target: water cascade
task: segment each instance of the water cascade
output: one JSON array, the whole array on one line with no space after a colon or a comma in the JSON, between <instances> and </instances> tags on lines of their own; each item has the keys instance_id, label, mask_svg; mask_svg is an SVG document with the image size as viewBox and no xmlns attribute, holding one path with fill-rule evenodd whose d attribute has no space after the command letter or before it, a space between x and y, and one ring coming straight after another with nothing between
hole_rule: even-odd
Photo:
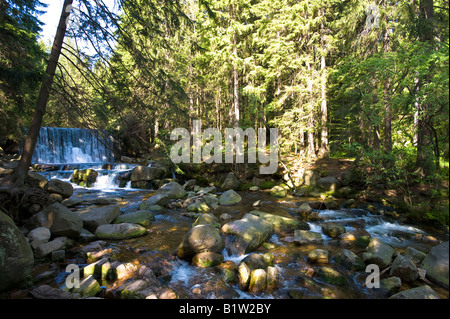
<instances>
[{"instance_id":1,"label":"water cascade","mask_svg":"<svg viewBox=\"0 0 450 319\"><path fill-rule=\"evenodd\" d=\"M41 127L39 136L33 156L32 163L45 164L70 164L93 163L110 163L114 162L114 156L112 151L113 147L113 141L112 137L101 131L75 128L65 128Z\"/></svg>"}]
</instances>

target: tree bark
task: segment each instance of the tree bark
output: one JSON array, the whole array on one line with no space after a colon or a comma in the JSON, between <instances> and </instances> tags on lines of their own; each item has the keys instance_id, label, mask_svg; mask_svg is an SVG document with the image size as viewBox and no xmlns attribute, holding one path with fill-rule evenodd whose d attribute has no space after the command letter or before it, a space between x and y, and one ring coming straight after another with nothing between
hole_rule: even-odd
<instances>
[{"instance_id":1,"label":"tree bark","mask_svg":"<svg viewBox=\"0 0 450 319\"><path fill-rule=\"evenodd\" d=\"M27 137L25 141L21 158L13 176L13 179L9 182L17 186L23 185L25 177L26 177L30 166L41 126L43 117L45 113L54 77L62 47L67 27L66 22L70 14L68 6L72 5L73 0L65 0L59 22L56 35L53 44L49 60L47 65L46 72L39 94L33 117Z\"/></svg>"},{"instance_id":2,"label":"tree bark","mask_svg":"<svg viewBox=\"0 0 450 319\"><path fill-rule=\"evenodd\" d=\"M327 85L326 62L326 52L325 54L326 46L325 40L323 34L325 30L324 21L325 17L324 10L322 10L322 16L321 29L322 33L321 40L322 51L321 62L321 71L322 75L321 92L321 97L322 101L321 104L321 139L320 156L323 157L327 156L329 151L328 132L328 119L327 96Z\"/></svg>"}]
</instances>

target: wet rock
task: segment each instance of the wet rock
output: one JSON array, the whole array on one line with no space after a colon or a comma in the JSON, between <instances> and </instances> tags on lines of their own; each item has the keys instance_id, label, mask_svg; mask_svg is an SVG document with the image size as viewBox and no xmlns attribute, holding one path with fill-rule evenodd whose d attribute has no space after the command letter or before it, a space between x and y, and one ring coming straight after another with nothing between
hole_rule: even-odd
<instances>
[{"instance_id":1,"label":"wet rock","mask_svg":"<svg viewBox=\"0 0 450 319\"><path fill-rule=\"evenodd\" d=\"M261 200L259 200L255 201L252 205L254 207L260 207L261 205Z\"/></svg>"},{"instance_id":2,"label":"wet rock","mask_svg":"<svg viewBox=\"0 0 450 319\"><path fill-rule=\"evenodd\" d=\"M130 262L128 263L121 264L116 267L116 276L117 280L122 281L124 281L130 278L138 276L137 275L139 270L139 266L134 263Z\"/></svg>"},{"instance_id":3,"label":"wet rock","mask_svg":"<svg viewBox=\"0 0 450 319\"><path fill-rule=\"evenodd\" d=\"M96 239L96 235L87 230L83 228L81 231L79 236L78 239L83 242L90 242Z\"/></svg>"},{"instance_id":4,"label":"wet rock","mask_svg":"<svg viewBox=\"0 0 450 319\"><path fill-rule=\"evenodd\" d=\"M316 263L328 263L329 257L329 253L327 250L321 249L315 249L309 253L307 258L309 262Z\"/></svg>"},{"instance_id":5,"label":"wet rock","mask_svg":"<svg viewBox=\"0 0 450 319\"><path fill-rule=\"evenodd\" d=\"M440 299L439 295L430 287L427 285L423 286L422 286L402 291L393 295L388 299Z\"/></svg>"},{"instance_id":6,"label":"wet rock","mask_svg":"<svg viewBox=\"0 0 450 319\"><path fill-rule=\"evenodd\" d=\"M251 274L251 270L244 261L239 264L238 270L238 274L239 288L244 291L248 290L249 285L250 281Z\"/></svg>"},{"instance_id":7,"label":"wet rock","mask_svg":"<svg viewBox=\"0 0 450 319\"><path fill-rule=\"evenodd\" d=\"M393 276L394 277L389 277L381 280L380 283L380 291L384 293L389 296L390 296L396 293L401 289L402 283L401 279L399 277Z\"/></svg>"},{"instance_id":8,"label":"wet rock","mask_svg":"<svg viewBox=\"0 0 450 319\"><path fill-rule=\"evenodd\" d=\"M353 270L363 270L365 269L365 265L362 259L358 257L355 253L347 249L343 249L340 253L337 259L337 261L346 267Z\"/></svg>"},{"instance_id":9,"label":"wet rock","mask_svg":"<svg viewBox=\"0 0 450 319\"><path fill-rule=\"evenodd\" d=\"M286 217L284 217L272 214L262 212L258 211L252 211L249 213L259 217L272 224L274 228L275 233L282 235L286 235L292 233L296 230L309 230L310 226L305 222Z\"/></svg>"},{"instance_id":10,"label":"wet rock","mask_svg":"<svg viewBox=\"0 0 450 319\"><path fill-rule=\"evenodd\" d=\"M115 205L110 205L108 206L89 208L85 210L78 211L79 216L83 220L83 224L85 228L94 233L98 227L105 224L109 224L120 215L120 210L119 206Z\"/></svg>"},{"instance_id":11,"label":"wet rock","mask_svg":"<svg viewBox=\"0 0 450 319\"><path fill-rule=\"evenodd\" d=\"M78 299L81 297L79 293L73 293L56 288L54 288L48 285L42 285L30 291L30 294L33 298L38 299Z\"/></svg>"},{"instance_id":12,"label":"wet rock","mask_svg":"<svg viewBox=\"0 0 450 319\"><path fill-rule=\"evenodd\" d=\"M392 264L390 272L390 275L399 277L402 281L407 282L411 282L417 279L418 277L418 270L416 266L414 264L409 256L407 256L397 255Z\"/></svg>"},{"instance_id":13,"label":"wet rock","mask_svg":"<svg viewBox=\"0 0 450 319\"><path fill-rule=\"evenodd\" d=\"M268 266L266 262L266 261L262 255L255 253L251 253L240 262L243 262L248 266L250 270L258 269L259 268L264 269Z\"/></svg>"},{"instance_id":14,"label":"wet rock","mask_svg":"<svg viewBox=\"0 0 450 319\"><path fill-rule=\"evenodd\" d=\"M219 199L219 204L223 206L229 206L234 205L238 203L242 200L241 196L233 190L228 190L221 195Z\"/></svg>"},{"instance_id":15,"label":"wet rock","mask_svg":"<svg viewBox=\"0 0 450 319\"><path fill-rule=\"evenodd\" d=\"M337 238L339 238L339 242L341 246L346 247L350 246L355 243L357 239L353 233L347 232L342 234Z\"/></svg>"},{"instance_id":16,"label":"wet rock","mask_svg":"<svg viewBox=\"0 0 450 319\"><path fill-rule=\"evenodd\" d=\"M267 292L271 293L271 292L275 291L278 287L279 280L279 276L278 269L274 267L270 266L268 266L266 270L267 278L267 285L266 283L267 288Z\"/></svg>"},{"instance_id":17,"label":"wet rock","mask_svg":"<svg viewBox=\"0 0 450 319\"><path fill-rule=\"evenodd\" d=\"M90 187L95 183L99 174L94 170L92 169L78 170L77 169L73 171L71 182L77 184L81 186Z\"/></svg>"},{"instance_id":18,"label":"wet rock","mask_svg":"<svg viewBox=\"0 0 450 319\"><path fill-rule=\"evenodd\" d=\"M143 181L150 181L163 178L165 174L165 170L163 168L157 167L153 167L139 166L137 167L136 167L132 170L130 179L132 182Z\"/></svg>"},{"instance_id":19,"label":"wet rock","mask_svg":"<svg viewBox=\"0 0 450 319\"><path fill-rule=\"evenodd\" d=\"M224 281L231 284L237 282L237 268L236 264L232 261L228 260L219 265L218 266L219 271L220 269L221 276Z\"/></svg>"},{"instance_id":20,"label":"wet rock","mask_svg":"<svg viewBox=\"0 0 450 319\"><path fill-rule=\"evenodd\" d=\"M34 259L32 250L26 239L15 224L11 218L1 211L0 212L0 288L0 292L12 288L23 280L29 273L34 263Z\"/></svg>"},{"instance_id":21,"label":"wet rock","mask_svg":"<svg viewBox=\"0 0 450 319\"><path fill-rule=\"evenodd\" d=\"M102 266L108 262L108 258L103 258L86 266L82 269L83 273L83 277L87 277L92 276L97 279L100 279L102 276Z\"/></svg>"},{"instance_id":22,"label":"wet rock","mask_svg":"<svg viewBox=\"0 0 450 319\"><path fill-rule=\"evenodd\" d=\"M205 202L201 201L196 201L188 206L187 209L190 212L197 212L206 213L210 211L211 209Z\"/></svg>"},{"instance_id":23,"label":"wet rock","mask_svg":"<svg viewBox=\"0 0 450 319\"><path fill-rule=\"evenodd\" d=\"M281 186L275 186L271 188L269 192L271 195L276 197L283 198L287 196L287 190Z\"/></svg>"},{"instance_id":24,"label":"wet rock","mask_svg":"<svg viewBox=\"0 0 450 319\"><path fill-rule=\"evenodd\" d=\"M344 285L346 282L346 277L337 271L329 267L321 267L316 273L319 278L330 284L337 285Z\"/></svg>"},{"instance_id":25,"label":"wet rock","mask_svg":"<svg viewBox=\"0 0 450 319\"><path fill-rule=\"evenodd\" d=\"M265 270L263 269L256 269L251 271L250 277L249 288L248 287L249 292L254 293L261 293L266 291L267 285L267 274Z\"/></svg>"},{"instance_id":26,"label":"wet rock","mask_svg":"<svg viewBox=\"0 0 450 319\"><path fill-rule=\"evenodd\" d=\"M188 192L189 191L193 191L194 187L195 187L196 181L195 179L190 179L192 180L188 180L183 186L184 190Z\"/></svg>"},{"instance_id":27,"label":"wet rock","mask_svg":"<svg viewBox=\"0 0 450 319\"><path fill-rule=\"evenodd\" d=\"M263 258L267 266L273 266L274 264L274 260L275 258L273 254L271 253L266 253L262 255Z\"/></svg>"},{"instance_id":28,"label":"wet rock","mask_svg":"<svg viewBox=\"0 0 450 319\"><path fill-rule=\"evenodd\" d=\"M437 284L447 289L449 288L449 243L448 241L437 246L433 247L423 261L421 268L426 269L426 277Z\"/></svg>"},{"instance_id":29,"label":"wet rock","mask_svg":"<svg viewBox=\"0 0 450 319\"><path fill-rule=\"evenodd\" d=\"M35 249L34 254L36 258L43 258L51 254L53 251L63 249L65 246L66 242L66 238L64 237L58 237L51 241L40 245Z\"/></svg>"},{"instance_id":30,"label":"wet rock","mask_svg":"<svg viewBox=\"0 0 450 319\"><path fill-rule=\"evenodd\" d=\"M322 223L322 229L323 233L333 238L337 238L340 235L346 232L346 230L344 226L332 222Z\"/></svg>"},{"instance_id":31,"label":"wet rock","mask_svg":"<svg viewBox=\"0 0 450 319\"><path fill-rule=\"evenodd\" d=\"M83 220L75 213L71 211L65 206L59 203L54 203L43 210L37 214L32 217L33 223L39 227L44 227L49 228L52 235L55 236L64 236L74 238L78 237L83 227Z\"/></svg>"},{"instance_id":32,"label":"wet rock","mask_svg":"<svg viewBox=\"0 0 450 319\"><path fill-rule=\"evenodd\" d=\"M51 261L54 262L64 262L65 258L65 250L61 249L59 250L55 250L51 252Z\"/></svg>"},{"instance_id":33,"label":"wet rock","mask_svg":"<svg viewBox=\"0 0 450 319\"><path fill-rule=\"evenodd\" d=\"M260 190L261 189L257 186L251 186L249 189L249 191L254 192L256 192Z\"/></svg>"},{"instance_id":34,"label":"wet rock","mask_svg":"<svg viewBox=\"0 0 450 319\"><path fill-rule=\"evenodd\" d=\"M119 224L107 224L101 225L96 229L95 234L98 238L103 239L119 240L124 239L134 238L143 236L147 234L147 229L141 226L136 224L126 223Z\"/></svg>"},{"instance_id":35,"label":"wet rock","mask_svg":"<svg viewBox=\"0 0 450 319\"><path fill-rule=\"evenodd\" d=\"M176 253L179 258L184 259L191 259L196 253L207 252L211 252L220 253L224 249L225 245L224 241L220 233L217 229L207 223L206 225L199 225L191 228L184 238L182 242L179 246Z\"/></svg>"},{"instance_id":36,"label":"wet rock","mask_svg":"<svg viewBox=\"0 0 450 319\"><path fill-rule=\"evenodd\" d=\"M363 254L363 259L366 264L373 264L371 263L378 265L382 269L386 268L391 262L395 251L392 247L382 242L377 238L373 237L367 247L367 252Z\"/></svg>"},{"instance_id":37,"label":"wet rock","mask_svg":"<svg viewBox=\"0 0 450 319\"><path fill-rule=\"evenodd\" d=\"M164 185L156 191L156 194L165 194L167 195L169 199L180 199L185 197L187 193L181 185L175 182L171 182Z\"/></svg>"},{"instance_id":38,"label":"wet rock","mask_svg":"<svg viewBox=\"0 0 450 319\"><path fill-rule=\"evenodd\" d=\"M200 267L204 268L213 267L223 263L224 259L223 255L217 253L211 252L202 252L204 253L199 253L193 256L192 263L197 266Z\"/></svg>"},{"instance_id":39,"label":"wet rock","mask_svg":"<svg viewBox=\"0 0 450 319\"><path fill-rule=\"evenodd\" d=\"M66 182L55 179L53 179L48 182L47 189L50 193L55 193L60 195L64 198L68 198L72 196L73 192L73 187L71 183Z\"/></svg>"},{"instance_id":40,"label":"wet rock","mask_svg":"<svg viewBox=\"0 0 450 319\"><path fill-rule=\"evenodd\" d=\"M226 177L224 181L221 186L221 189L225 191L228 190L232 189L233 190L237 190L240 184L239 180L238 179L235 175L235 174L230 172Z\"/></svg>"},{"instance_id":41,"label":"wet rock","mask_svg":"<svg viewBox=\"0 0 450 319\"><path fill-rule=\"evenodd\" d=\"M252 214L246 213L242 219L230 222L222 226L222 233L226 235L227 246L233 254L245 254L253 251L272 236L274 229L272 225L263 219Z\"/></svg>"},{"instance_id":42,"label":"wet rock","mask_svg":"<svg viewBox=\"0 0 450 319\"><path fill-rule=\"evenodd\" d=\"M224 220L224 221L232 219L232 216L231 215L227 213L222 213L224 214L221 214L219 218L222 220Z\"/></svg>"},{"instance_id":43,"label":"wet rock","mask_svg":"<svg viewBox=\"0 0 450 319\"><path fill-rule=\"evenodd\" d=\"M426 254L412 247L407 247L404 253L405 256L407 256L411 257L411 260L417 265L421 264L424 259L426 256Z\"/></svg>"},{"instance_id":44,"label":"wet rock","mask_svg":"<svg viewBox=\"0 0 450 319\"><path fill-rule=\"evenodd\" d=\"M323 240L322 235L319 233L310 231L302 230L296 230L294 233L294 242L298 244L300 244L321 243Z\"/></svg>"},{"instance_id":45,"label":"wet rock","mask_svg":"<svg viewBox=\"0 0 450 319\"><path fill-rule=\"evenodd\" d=\"M152 221L155 221L155 217L153 212L149 210L139 210L141 211L132 212L128 214L122 215L116 218L113 222L114 224L127 223L137 224L142 226L144 227L148 227L150 226Z\"/></svg>"},{"instance_id":46,"label":"wet rock","mask_svg":"<svg viewBox=\"0 0 450 319\"><path fill-rule=\"evenodd\" d=\"M206 213L201 215L200 215L192 225L192 227L194 227L198 225L204 225L208 224L216 228L219 228L220 226L217 219L214 215Z\"/></svg>"},{"instance_id":47,"label":"wet rock","mask_svg":"<svg viewBox=\"0 0 450 319\"><path fill-rule=\"evenodd\" d=\"M35 184L42 189L47 190L48 184L48 179L44 176L36 172L29 172L28 175L28 179L30 179L34 182L31 183Z\"/></svg>"},{"instance_id":48,"label":"wet rock","mask_svg":"<svg viewBox=\"0 0 450 319\"><path fill-rule=\"evenodd\" d=\"M100 293L101 289L100 285L96 279L92 276L88 276L80 282L80 286L79 288L75 288L73 292L78 293L82 296L87 297L93 297Z\"/></svg>"}]
</instances>

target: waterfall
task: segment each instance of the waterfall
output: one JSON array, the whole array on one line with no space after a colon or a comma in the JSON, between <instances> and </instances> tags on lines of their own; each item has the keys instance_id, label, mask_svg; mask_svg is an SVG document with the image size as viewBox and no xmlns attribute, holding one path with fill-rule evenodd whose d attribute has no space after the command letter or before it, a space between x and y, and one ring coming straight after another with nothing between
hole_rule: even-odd
<instances>
[{"instance_id":1,"label":"waterfall","mask_svg":"<svg viewBox=\"0 0 450 319\"><path fill-rule=\"evenodd\" d=\"M41 127L39 136L33 156L32 163L45 164L62 164L66 163L70 164L89 163L110 163L114 162L113 150L113 141L112 137L101 131L84 129L70 128Z\"/></svg>"}]
</instances>

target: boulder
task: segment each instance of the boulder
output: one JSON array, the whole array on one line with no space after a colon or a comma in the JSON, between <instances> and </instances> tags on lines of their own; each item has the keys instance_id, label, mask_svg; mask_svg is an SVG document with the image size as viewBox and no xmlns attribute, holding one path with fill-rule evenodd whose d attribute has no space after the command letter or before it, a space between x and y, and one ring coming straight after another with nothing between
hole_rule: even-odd
<instances>
[{"instance_id":1,"label":"boulder","mask_svg":"<svg viewBox=\"0 0 450 319\"><path fill-rule=\"evenodd\" d=\"M192 225L192 227L194 227L198 225L204 225L208 224L216 228L219 228L220 226L217 219L214 215L206 213L205 214L201 214Z\"/></svg>"},{"instance_id":2,"label":"boulder","mask_svg":"<svg viewBox=\"0 0 450 319\"><path fill-rule=\"evenodd\" d=\"M108 206L89 208L78 212L79 216L83 221L84 227L91 232L95 232L100 225L109 224L114 220L120 215L120 210L119 206L115 205L108 205Z\"/></svg>"},{"instance_id":3,"label":"boulder","mask_svg":"<svg viewBox=\"0 0 450 319\"><path fill-rule=\"evenodd\" d=\"M241 262L239 265L238 270L238 284L240 289L244 291L248 290L249 285L250 281L251 273L251 269L247 266L245 262Z\"/></svg>"},{"instance_id":4,"label":"boulder","mask_svg":"<svg viewBox=\"0 0 450 319\"><path fill-rule=\"evenodd\" d=\"M358 257L355 253L347 249L343 249L340 253L337 259L343 265L348 268L352 270L363 270L365 269L365 265L362 259Z\"/></svg>"},{"instance_id":5,"label":"boulder","mask_svg":"<svg viewBox=\"0 0 450 319\"><path fill-rule=\"evenodd\" d=\"M203 252L211 252L220 253L224 249L225 245L224 241L220 233L217 229L207 223L206 225L199 225L194 227L190 229L177 249L176 253L178 257L184 259L188 259L192 258L195 254Z\"/></svg>"},{"instance_id":6,"label":"boulder","mask_svg":"<svg viewBox=\"0 0 450 319\"><path fill-rule=\"evenodd\" d=\"M277 289L278 285L279 278L278 269L274 267L270 266L268 266L266 270L267 280L267 285L266 283L267 288L266 288L269 293Z\"/></svg>"},{"instance_id":7,"label":"boulder","mask_svg":"<svg viewBox=\"0 0 450 319\"><path fill-rule=\"evenodd\" d=\"M48 242L51 236L51 233L49 228L45 227L38 227L32 230L31 230L27 236L29 238L30 242L36 242L43 243Z\"/></svg>"},{"instance_id":8,"label":"boulder","mask_svg":"<svg viewBox=\"0 0 450 319\"><path fill-rule=\"evenodd\" d=\"M237 190L240 184L239 180L238 179L235 175L234 173L230 172L226 177L224 181L221 186L221 189L225 191L228 190L232 189L233 190Z\"/></svg>"},{"instance_id":9,"label":"boulder","mask_svg":"<svg viewBox=\"0 0 450 319\"><path fill-rule=\"evenodd\" d=\"M447 241L437 246L433 247L423 261L421 267L426 270L426 277L437 284L449 290L449 242Z\"/></svg>"},{"instance_id":10,"label":"boulder","mask_svg":"<svg viewBox=\"0 0 450 319\"><path fill-rule=\"evenodd\" d=\"M322 189L328 191L336 191L342 185L336 177L328 176L326 177L324 177L317 180L317 186Z\"/></svg>"},{"instance_id":11,"label":"boulder","mask_svg":"<svg viewBox=\"0 0 450 319\"><path fill-rule=\"evenodd\" d=\"M164 206L168 203L169 199L169 196L166 194L156 194L141 203L139 207L141 210L145 210L152 206L157 205Z\"/></svg>"},{"instance_id":12,"label":"boulder","mask_svg":"<svg viewBox=\"0 0 450 319\"><path fill-rule=\"evenodd\" d=\"M373 237L367 247L367 251L363 255L363 259L366 264L373 264L371 263L378 265L382 269L386 268L391 262L395 251L392 247L382 242L377 238Z\"/></svg>"},{"instance_id":13,"label":"boulder","mask_svg":"<svg viewBox=\"0 0 450 319\"><path fill-rule=\"evenodd\" d=\"M114 224L127 223L137 224L142 226L145 227L149 227L152 221L155 221L155 217L153 212L149 210L142 210L138 211L132 212L131 213L119 216L113 222Z\"/></svg>"},{"instance_id":14,"label":"boulder","mask_svg":"<svg viewBox=\"0 0 450 319\"><path fill-rule=\"evenodd\" d=\"M66 237L59 237L49 242L40 244L36 249L35 248L34 254L36 258L43 258L49 255L54 251L63 249L65 247L66 241Z\"/></svg>"},{"instance_id":15,"label":"boulder","mask_svg":"<svg viewBox=\"0 0 450 319\"><path fill-rule=\"evenodd\" d=\"M402 281L407 282L412 282L418 278L418 269L412 261L410 257L408 256L397 255L392 264L390 272L390 275L399 277Z\"/></svg>"},{"instance_id":16,"label":"boulder","mask_svg":"<svg viewBox=\"0 0 450 319\"><path fill-rule=\"evenodd\" d=\"M134 238L143 236L147 234L147 229L137 224L125 223L119 224L105 224L101 225L96 229L95 234L98 238L103 239L119 240L124 239Z\"/></svg>"},{"instance_id":17,"label":"boulder","mask_svg":"<svg viewBox=\"0 0 450 319\"><path fill-rule=\"evenodd\" d=\"M36 299L79 299L81 294L77 293L73 293L56 288L54 288L48 285L42 285L37 287L30 292L31 296Z\"/></svg>"},{"instance_id":18,"label":"boulder","mask_svg":"<svg viewBox=\"0 0 450 319\"><path fill-rule=\"evenodd\" d=\"M427 255L423 252L416 249L412 247L407 247L407 248L404 253L405 256L407 256L411 257L411 260L417 265L421 264L424 259L426 256Z\"/></svg>"},{"instance_id":19,"label":"boulder","mask_svg":"<svg viewBox=\"0 0 450 319\"><path fill-rule=\"evenodd\" d=\"M304 230L296 230L294 233L294 242L298 244L299 244L321 243L323 241L322 234L320 233Z\"/></svg>"},{"instance_id":20,"label":"boulder","mask_svg":"<svg viewBox=\"0 0 450 319\"><path fill-rule=\"evenodd\" d=\"M29 172L28 175L28 179L32 181L32 183L37 185L38 186L42 189L46 190L48 186L48 179L44 176L36 172Z\"/></svg>"},{"instance_id":21,"label":"boulder","mask_svg":"<svg viewBox=\"0 0 450 319\"><path fill-rule=\"evenodd\" d=\"M274 228L275 233L282 235L286 235L292 233L296 230L309 230L310 226L305 222L298 220L286 217L280 216L259 211L252 211L249 213L259 217L272 224Z\"/></svg>"},{"instance_id":22,"label":"boulder","mask_svg":"<svg viewBox=\"0 0 450 319\"><path fill-rule=\"evenodd\" d=\"M195 255L192 259L192 263L197 266L200 267L204 268L213 267L223 263L224 259L224 256L218 253L210 252L203 252Z\"/></svg>"},{"instance_id":23,"label":"boulder","mask_svg":"<svg viewBox=\"0 0 450 319\"><path fill-rule=\"evenodd\" d=\"M40 227L44 227L49 228L52 235L55 236L64 236L74 238L78 237L83 227L83 220L75 213L70 210L65 206L59 203L54 203L34 216L33 217L34 224Z\"/></svg>"},{"instance_id":24,"label":"boulder","mask_svg":"<svg viewBox=\"0 0 450 319\"><path fill-rule=\"evenodd\" d=\"M227 246L233 254L245 254L254 250L271 237L274 231L272 224L257 216L248 213L243 216L242 219L230 222L223 225L221 229L222 233L226 235Z\"/></svg>"},{"instance_id":25,"label":"boulder","mask_svg":"<svg viewBox=\"0 0 450 319\"><path fill-rule=\"evenodd\" d=\"M254 293L261 293L266 291L267 285L267 274L265 270L263 269L256 269L251 271L250 277L249 288L248 287L249 292Z\"/></svg>"},{"instance_id":26,"label":"boulder","mask_svg":"<svg viewBox=\"0 0 450 319\"><path fill-rule=\"evenodd\" d=\"M287 193L287 191L284 187L280 186L277 185L277 186L272 187L269 192L270 192L271 195L277 197L282 198L286 197Z\"/></svg>"},{"instance_id":27,"label":"boulder","mask_svg":"<svg viewBox=\"0 0 450 319\"><path fill-rule=\"evenodd\" d=\"M0 288L0 292L13 288L18 284L23 281L26 276L28 276L31 269L34 263L34 259L32 250L26 239L10 217L1 211L0 212Z\"/></svg>"},{"instance_id":28,"label":"boulder","mask_svg":"<svg viewBox=\"0 0 450 319\"><path fill-rule=\"evenodd\" d=\"M329 236L333 238L336 238L342 234L346 232L346 230L344 226L332 222L322 223L322 230L324 234Z\"/></svg>"},{"instance_id":29,"label":"boulder","mask_svg":"<svg viewBox=\"0 0 450 319\"><path fill-rule=\"evenodd\" d=\"M187 209L190 212L195 212L206 213L212 209L204 202L202 201L196 201L188 206Z\"/></svg>"},{"instance_id":30,"label":"boulder","mask_svg":"<svg viewBox=\"0 0 450 319\"><path fill-rule=\"evenodd\" d=\"M326 282L330 284L337 285L343 285L347 282L346 277L337 271L329 267L321 267L317 272L317 276Z\"/></svg>"},{"instance_id":31,"label":"boulder","mask_svg":"<svg viewBox=\"0 0 450 319\"><path fill-rule=\"evenodd\" d=\"M440 299L439 295L430 287L427 285L423 286L422 286L402 291L393 295L388 299Z\"/></svg>"},{"instance_id":32,"label":"boulder","mask_svg":"<svg viewBox=\"0 0 450 319\"><path fill-rule=\"evenodd\" d=\"M167 195L169 199L180 199L185 197L187 193L181 185L176 182L171 182L164 185L156 191L156 194L165 194Z\"/></svg>"},{"instance_id":33,"label":"boulder","mask_svg":"<svg viewBox=\"0 0 450 319\"><path fill-rule=\"evenodd\" d=\"M47 187L48 192L53 193L59 194L60 195L64 198L68 198L72 196L73 192L73 187L71 183L55 179L53 179L48 182Z\"/></svg>"},{"instance_id":34,"label":"boulder","mask_svg":"<svg viewBox=\"0 0 450 319\"><path fill-rule=\"evenodd\" d=\"M381 280L380 283L380 291L390 296L396 293L401 289L402 283L401 279L398 277L392 276L394 277L389 277Z\"/></svg>"},{"instance_id":35,"label":"boulder","mask_svg":"<svg viewBox=\"0 0 450 319\"><path fill-rule=\"evenodd\" d=\"M255 253L251 253L242 260L241 263L243 262L248 266L250 270L259 269L264 269L268 266L263 256L259 254Z\"/></svg>"},{"instance_id":36,"label":"boulder","mask_svg":"<svg viewBox=\"0 0 450 319\"><path fill-rule=\"evenodd\" d=\"M80 283L80 287L74 289L74 292L79 294L85 297L93 297L97 295L101 290L100 284L98 282L93 276L88 276L87 278L83 279Z\"/></svg>"},{"instance_id":37,"label":"boulder","mask_svg":"<svg viewBox=\"0 0 450 319\"><path fill-rule=\"evenodd\" d=\"M234 205L238 203L242 200L241 196L233 190L228 190L221 195L219 199L219 204L223 206L229 206Z\"/></svg>"},{"instance_id":38,"label":"boulder","mask_svg":"<svg viewBox=\"0 0 450 319\"><path fill-rule=\"evenodd\" d=\"M136 167L132 170L130 179L132 182L143 181L150 181L163 178L165 174L165 170L163 168L157 167L137 166L139 167Z\"/></svg>"},{"instance_id":39,"label":"boulder","mask_svg":"<svg viewBox=\"0 0 450 319\"><path fill-rule=\"evenodd\" d=\"M312 211L312 210L311 206L307 203L302 203L299 207L299 214L304 217L308 216Z\"/></svg>"},{"instance_id":40,"label":"boulder","mask_svg":"<svg viewBox=\"0 0 450 319\"><path fill-rule=\"evenodd\" d=\"M193 191L194 188L196 184L196 180L195 179L191 179L184 183L183 188L187 191Z\"/></svg>"}]
</instances>

